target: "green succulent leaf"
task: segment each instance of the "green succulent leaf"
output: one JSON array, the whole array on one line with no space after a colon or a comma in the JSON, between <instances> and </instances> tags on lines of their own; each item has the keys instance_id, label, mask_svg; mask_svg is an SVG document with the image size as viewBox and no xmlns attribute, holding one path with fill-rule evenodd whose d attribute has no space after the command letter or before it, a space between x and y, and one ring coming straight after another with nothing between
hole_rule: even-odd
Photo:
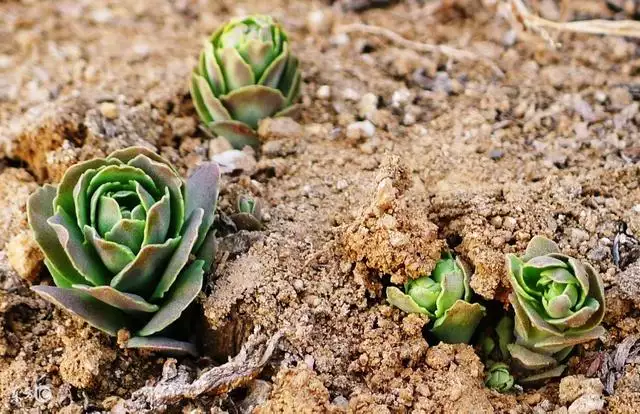
<instances>
[{"instance_id":1,"label":"green succulent leaf","mask_svg":"<svg viewBox=\"0 0 640 414\"><path fill-rule=\"evenodd\" d=\"M194 344L190 342L176 340L174 339L162 337L133 337L126 342L126 348L136 349L137 348L159 352L179 356L189 355L193 356L197 356L198 354L197 350Z\"/></svg>"},{"instance_id":2,"label":"green succulent leaf","mask_svg":"<svg viewBox=\"0 0 640 414\"><path fill-rule=\"evenodd\" d=\"M177 320L185 309L191 304L202 288L203 276L204 273L203 268L204 262L198 259L186 268L176 281L169 296L160 309L142 329L136 335L143 336L148 336L161 331Z\"/></svg>"},{"instance_id":3,"label":"green succulent leaf","mask_svg":"<svg viewBox=\"0 0 640 414\"><path fill-rule=\"evenodd\" d=\"M86 321L94 327L112 336L116 336L119 329L126 326L129 317L122 311L103 302L80 290L72 288L63 288L40 285L38 286L32 286L31 289L47 300L61 307Z\"/></svg>"},{"instance_id":4,"label":"green succulent leaf","mask_svg":"<svg viewBox=\"0 0 640 414\"><path fill-rule=\"evenodd\" d=\"M246 124L239 121L228 120L230 121L216 121L208 124L209 129L217 135L225 137L231 144L234 148L241 149L246 146L257 147L260 145L260 141L255 130L250 127Z\"/></svg>"},{"instance_id":5,"label":"green succulent leaf","mask_svg":"<svg viewBox=\"0 0 640 414\"><path fill-rule=\"evenodd\" d=\"M408 313L419 313L428 315L432 316L428 310L418 305L412 297L408 295L403 292L398 288L394 286L389 286L391 287L387 287L386 292L387 301L392 305Z\"/></svg>"},{"instance_id":6,"label":"green succulent leaf","mask_svg":"<svg viewBox=\"0 0 640 414\"><path fill-rule=\"evenodd\" d=\"M73 289L85 292L96 299L109 305L119 309L127 313L132 313L134 314L138 312L151 313L158 311L159 307L157 305L147 302L140 296L128 293L121 292L109 286L102 286L92 287L87 285L77 284L73 284Z\"/></svg>"},{"instance_id":7,"label":"green succulent leaf","mask_svg":"<svg viewBox=\"0 0 640 414\"><path fill-rule=\"evenodd\" d=\"M405 312L426 314L435 319L431 327L431 332L442 341L449 343L468 343L486 312L485 308L478 303L470 304L471 290L469 286L470 270L459 258L455 258L449 253L445 253L440 261L438 261L431 275L418 278L409 282L405 286L405 293L398 288L393 286L386 288L387 301Z\"/></svg>"},{"instance_id":8,"label":"green succulent leaf","mask_svg":"<svg viewBox=\"0 0 640 414\"><path fill-rule=\"evenodd\" d=\"M43 253L46 259L45 264L52 274L52 276L57 277L60 286L67 287L74 283L86 283L84 276L78 271L70 260L54 229L47 223L48 219L54 215L54 199L56 196L56 187L47 184L39 189L29 197L27 205L27 211L28 221L32 229L35 239Z\"/></svg>"},{"instance_id":9,"label":"green succulent leaf","mask_svg":"<svg viewBox=\"0 0 640 414\"><path fill-rule=\"evenodd\" d=\"M486 312L485 308L481 305L477 303L471 304L459 299L451 307L447 309L442 317L436 320L431 331L434 335L444 342L449 343L468 343L473 335L481 320L485 316Z\"/></svg>"},{"instance_id":10,"label":"green succulent leaf","mask_svg":"<svg viewBox=\"0 0 640 414\"><path fill-rule=\"evenodd\" d=\"M213 163L205 163L196 169L187 181L185 192L185 214L189 217L197 209L203 209L203 215L202 221L198 230L198 238L193 250L198 250L210 228L214 221L214 216L217 204L220 175L220 170L217 164Z\"/></svg>"},{"instance_id":11,"label":"green succulent leaf","mask_svg":"<svg viewBox=\"0 0 640 414\"><path fill-rule=\"evenodd\" d=\"M184 228L184 232L181 239L180 244L174 252L151 296L151 300L155 300L162 299L166 292L170 289L180 272L187 262L190 254L193 250L198 236L198 231L203 219L204 211L200 208L196 208L191 215Z\"/></svg>"}]
</instances>

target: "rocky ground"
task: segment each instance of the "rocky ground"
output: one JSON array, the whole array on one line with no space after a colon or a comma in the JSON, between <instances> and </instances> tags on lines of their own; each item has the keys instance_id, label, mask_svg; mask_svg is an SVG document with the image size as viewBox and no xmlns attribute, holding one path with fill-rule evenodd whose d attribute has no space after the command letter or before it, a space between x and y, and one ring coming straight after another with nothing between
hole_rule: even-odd
<instances>
[{"instance_id":1,"label":"rocky ground","mask_svg":"<svg viewBox=\"0 0 640 414\"><path fill-rule=\"evenodd\" d=\"M640 234L640 64L635 40L576 34L550 34L561 47L523 29L504 4L496 0L399 1L385 8L366 9L366 2L289 0L63 1L0 1L0 223L0 408L5 412L70 412L121 411L133 392L173 370L194 375L235 355L255 327L267 337L280 331L283 337L259 378L228 394L179 401L167 409L174 412L283 412L584 413L598 409L614 413L640 412L639 351L634 339L640 334L640 251L631 241L622 244L622 262L613 263L614 238L625 222L628 234ZM230 213L239 194L252 194L264 202L268 230L220 237L217 273L209 278L200 299L203 358L172 360L157 355L120 349L116 342L29 293L28 286L49 278L26 224L25 201L38 184L58 181L68 165L130 145L154 147L186 173L205 160L216 159L225 169L220 211ZM538 233L554 239L566 253L587 261L601 271L606 287L608 336L581 349L570 361L569 376L538 389L503 395L483 387L483 364L470 345L429 345L422 335L424 320L386 305L381 286L430 271L444 246L452 248L473 265L472 287L483 300L505 303L509 288L503 263L505 253L522 252L530 238ZM264 143L261 152L231 151L225 140L211 138L201 130L189 96L187 80L201 46L209 33L231 16L267 12L283 22L304 68L301 117L265 121L259 130ZM626 12L613 10L603 1L558 2L544 0L534 3L536 11L548 19L622 18ZM416 50L412 45L354 31L353 22L389 29L412 41L447 45L477 54L472 59Z\"/></svg>"}]
</instances>

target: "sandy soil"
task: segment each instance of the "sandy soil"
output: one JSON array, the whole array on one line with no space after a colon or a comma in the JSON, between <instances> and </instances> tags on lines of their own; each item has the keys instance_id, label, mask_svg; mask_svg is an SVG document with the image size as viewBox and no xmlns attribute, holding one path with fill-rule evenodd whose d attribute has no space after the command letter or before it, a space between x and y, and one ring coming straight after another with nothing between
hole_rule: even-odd
<instances>
[{"instance_id":1,"label":"sandy soil","mask_svg":"<svg viewBox=\"0 0 640 414\"><path fill-rule=\"evenodd\" d=\"M257 12L270 13L286 26L305 71L301 118L265 122L260 131L265 143L260 154L245 152L228 166L219 208L229 214L239 194L252 194L264 201L268 230L221 236L217 275L210 277L201 296L203 358L177 362L197 370L232 357L255 326L266 333L285 332L275 357L250 389L260 389L262 396L253 406L245 402L246 389L214 398L180 402L173 412L244 412L249 405L259 413L291 412L564 413L581 394L566 399L568 383L553 382L541 388L502 396L483 387L483 364L470 345L429 345L421 335L425 320L386 305L381 287L429 272L443 247L449 246L473 265L472 287L483 300L505 303L509 287L503 265L504 253L522 252L532 235L543 234L556 240L564 251L594 265L603 275L607 291L606 339L585 346L571 359L569 375L592 374L591 362L615 349L624 338L639 334L640 265L622 271L613 262L611 247L620 222L628 224L628 232L640 235L640 121L638 88L640 69L636 41L619 38L569 34L553 35L563 46L556 50L535 34L524 32L500 2L485 0L444 1L440 9L409 0L379 10L347 11L339 4L305 0L119 1L0 1L0 252L0 409L4 412L106 412L161 373L165 357L120 349L114 338L106 337L29 293L28 284L49 279L27 230L24 205L28 195L38 184L57 181L69 164L133 144L156 148L186 173L202 161L218 157L228 148L201 131L187 89L188 77L205 37L228 17ZM452 59L440 53L419 53L375 36L340 32L340 26L357 22L384 27L415 41L449 45L476 53L497 65L499 72L484 62ZM612 395L604 395L606 412L640 412L638 365L624 363ZM554 19L619 18L600 0L558 3L547 0L535 2L540 15ZM624 252L635 258L632 245Z\"/></svg>"}]
</instances>

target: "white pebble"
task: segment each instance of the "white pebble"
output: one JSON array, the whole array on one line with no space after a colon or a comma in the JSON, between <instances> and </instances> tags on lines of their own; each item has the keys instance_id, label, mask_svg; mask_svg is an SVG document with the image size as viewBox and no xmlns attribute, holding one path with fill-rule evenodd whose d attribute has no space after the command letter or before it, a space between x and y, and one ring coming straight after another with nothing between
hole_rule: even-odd
<instances>
[{"instance_id":1,"label":"white pebble","mask_svg":"<svg viewBox=\"0 0 640 414\"><path fill-rule=\"evenodd\" d=\"M317 98L324 100L328 100L331 96L331 90L330 86L326 85L321 85L318 89L316 93Z\"/></svg>"}]
</instances>

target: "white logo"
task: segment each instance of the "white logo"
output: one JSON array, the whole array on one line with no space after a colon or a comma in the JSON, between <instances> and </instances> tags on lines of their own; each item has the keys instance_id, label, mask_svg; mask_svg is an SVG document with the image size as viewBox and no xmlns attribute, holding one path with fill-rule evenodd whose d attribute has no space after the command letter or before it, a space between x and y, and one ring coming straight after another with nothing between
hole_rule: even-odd
<instances>
[{"instance_id":1,"label":"white logo","mask_svg":"<svg viewBox=\"0 0 640 414\"><path fill-rule=\"evenodd\" d=\"M46 404L46 403L50 402L53 397L51 389L48 385L40 384L36 384L33 391L33 396L35 400L40 403Z\"/></svg>"}]
</instances>

